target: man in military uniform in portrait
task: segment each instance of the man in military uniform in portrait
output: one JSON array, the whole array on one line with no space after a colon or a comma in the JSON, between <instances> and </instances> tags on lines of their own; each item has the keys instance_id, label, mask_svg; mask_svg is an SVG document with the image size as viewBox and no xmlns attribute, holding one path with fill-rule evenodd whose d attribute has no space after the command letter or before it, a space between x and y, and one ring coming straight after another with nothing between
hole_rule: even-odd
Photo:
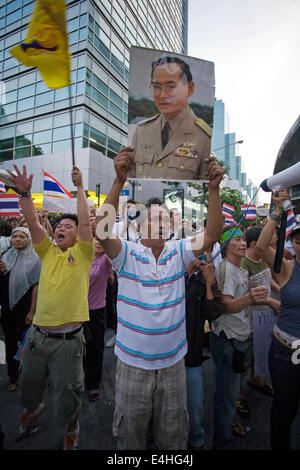
<instances>
[{"instance_id":1,"label":"man in military uniform in portrait","mask_svg":"<svg viewBox=\"0 0 300 470\"><path fill-rule=\"evenodd\" d=\"M151 85L155 104L160 113L138 124L132 138L131 145L134 149L135 166L128 174L128 178L154 178L166 180L196 180L205 179L205 159L210 157L210 152L212 129L206 122L195 115L188 103L188 99L194 92L194 82L188 65L179 58L166 56L157 61L152 63Z\"/></svg>"}]
</instances>

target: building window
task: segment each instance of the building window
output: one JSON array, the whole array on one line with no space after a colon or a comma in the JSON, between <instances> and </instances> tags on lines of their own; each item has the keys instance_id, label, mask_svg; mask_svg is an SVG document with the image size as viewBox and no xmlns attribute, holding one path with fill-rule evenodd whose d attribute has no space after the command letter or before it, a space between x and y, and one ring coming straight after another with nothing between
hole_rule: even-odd
<instances>
[{"instance_id":1,"label":"building window","mask_svg":"<svg viewBox=\"0 0 300 470\"><path fill-rule=\"evenodd\" d=\"M12 138L8 138L0 140L0 150L5 150L11 148L13 148L14 144L14 139Z\"/></svg>"},{"instance_id":2,"label":"building window","mask_svg":"<svg viewBox=\"0 0 300 470\"><path fill-rule=\"evenodd\" d=\"M108 96L108 93L109 89L107 85L102 81L94 74L93 73L92 81L93 85L98 89L106 96Z\"/></svg>"},{"instance_id":3,"label":"building window","mask_svg":"<svg viewBox=\"0 0 300 470\"><path fill-rule=\"evenodd\" d=\"M21 99L33 96L35 91L35 85L29 85L25 87L19 89L18 94L18 98Z\"/></svg>"},{"instance_id":4,"label":"building window","mask_svg":"<svg viewBox=\"0 0 300 470\"><path fill-rule=\"evenodd\" d=\"M65 126L61 127L55 128L53 130L53 141L55 141L62 140L67 138L71 138L71 131L70 126Z\"/></svg>"},{"instance_id":5,"label":"building window","mask_svg":"<svg viewBox=\"0 0 300 470\"><path fill-rule=\"evenodd\" d=\"M109 137L108 138L108 148L115 151L117 154L121 149L121 144L118 142L117 142L113 139Z\"/></svg>"},{"instance_id":6,"label":"building window","mask_svg":"<svg viewBox=\"0 0 300 470\"><path fill-rule=\"evenodd\" d=\"M17 147L21 147L31 145L32 141L32 134L28 134L28 135L17 136L15 139L15 146Z\"/></svg>"},{"instance_id":7,"label":"building window","mask_svg":"<svg viewBox=\"0 0 300 470\"><path fill-rule=\"evenodd\" d=\"M28 98L21 100L18 101L18 112L33 108L34 106L34 99L35 98L31 97L29 98Z\"/></svg>"},{"instance_id":8,"label":"building window","mask_svg":"<svg viewBox=\"0 0 300 470\"><path fill-rule=\"evenodd\" d=\"M9 151L4 151L0 152L0 161L11 160L13 159L13 150L7 150Z\"/></svg>"},{"instance_id":9,"label":"building window","mask_svg":"<svg viewBox=\"0 0 300 470\"><path fill-rule=\"evenodd\" d=\"M106 109L108 108L108 101L106 97L99 92L94 88L92 86L92 98L96 101L102 106Z\"/></svg>"},{"instance_id":10,"label":"building window","mask_svg":"<svg viewBox=\"0 0 300 470\"><path fill-rule=\"evenodd\" d=\"M14 158L16 159L30 157L31 155L31 147L25 147L16 149L15 150Z\"/></svg>"},{"instance_id":11,"label":"building window","mask_svg":"<svg viewBox=\"0 0 300 470\"><path fill-rule=\"evenodd\" d=\"M52 138L52 130L50 130L46 131L38 132L34 133L34 138L33 140L34 144L39 144L49 142L51 142Z\"/></svg>"}]
</instances>

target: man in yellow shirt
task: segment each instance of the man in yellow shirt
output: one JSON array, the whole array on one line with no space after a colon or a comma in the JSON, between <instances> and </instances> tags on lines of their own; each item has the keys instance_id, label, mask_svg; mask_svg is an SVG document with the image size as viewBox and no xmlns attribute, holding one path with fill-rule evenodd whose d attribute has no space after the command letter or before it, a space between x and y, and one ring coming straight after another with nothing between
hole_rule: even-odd
<instances>
[{"instance_id":1,"label":"man in yellow shirt","mask_svg":"<svg viewBox=\"0 0 300 470\"><path fill-rule=\"evenodd\" d=\"M83 337L82 322L89 320L88 300L89 274L93 257L93 242L89 218L89 210L84 190L82 175L79 169L74 166L72 173L72 180L77 189L77 215L64 214L58 220L54 228L54 238L56 244L52 243L40 222L30 194L33 175L27 176L26 166L23 166L23 173L14 165L17 175L10 173L19 194L20 204L31 234L34 247L41 259L42 265L36 311L31 328L27 336L23 354L20 387L20 401L25 408L20 418L17 441L37 431L36 420L46 408L43 398L47 377L49 376L54 388L54 410L58 424L66 425L63 449L68 450L78 449L79 431L78 416L84 387L82 359L83 345Z\"/></svg>"}]
</instances>

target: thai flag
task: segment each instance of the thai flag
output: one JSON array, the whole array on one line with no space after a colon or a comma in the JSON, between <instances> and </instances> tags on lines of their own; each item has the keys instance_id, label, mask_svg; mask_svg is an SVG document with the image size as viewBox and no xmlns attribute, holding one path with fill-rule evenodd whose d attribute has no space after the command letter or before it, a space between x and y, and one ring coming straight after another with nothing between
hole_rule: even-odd
<instances>
[{"instance_id":1,"label":"thai flag","mask_svg":"<svg viewBox=\"0 0 300 470\"><path fill-rule=\"evenodd\" d=\"M222 215L226 217L229 216L231 219L232 217L232 215L235 210L235 207L230 205L226 203L223 203L222 210Z\"/></svg>"},{"instance_id":2,"label":"thai flag","mask_svg":"<svg viewBox=\"0 0 300 470\"><path fill-rule=\"evenodd\" d=\"M226 218L225 216L224 223L226 225L231 225L235 223L235 220L231 217L227 216Z\"/></svg>"},{"instance_id":3,"label":"thai flag","mask_svg":"<svg viewBox=\"0 0 300 470\"><path fill-rule=\"evenodd\" d=\"M18 195L14 194L10 194L4 193L6 194L0 194L0 216L21 216L22 214L21 210L19 206L19 200Z\"/></svg>"},{"instance_id":4,"label":"thai flag","mask_svg":"<svg viewBox=\"0 0 300 470\"><path fill-rule=\"evenodd\" d=\"M5 181L1 179L0 180L0 192L1 192L5 193L6 191L5 185Z\"/></svg>"},{"instance_id":5,"label":"thai flag","mask_svg":"<svg viewBox=\"0 0 300 470\"><path fill-rule=\"evenodd\" d=\"M72 198L72 196L57 180L45 171L44 172L44 196L56 197L61 198Z\"/></svg>"},{"instance_id":6,"label":"thai flag","mask_svg":"<svg viewBox=\"0 0 300 470\"><path fill-rule=\"evenodd\" d=\"M287 219L286 232L286 236L287 238L290 234L292 230L296 224L296 222L293 209L289 210L291 211L288 211Z\"/></svg>"},{"instance_id":7,"label":"thai flag","mask_svg":"<svg viewBox=\"0 0 300 470\"><path fill-rule=\"evenodd\" d=\"M256 219L256 205L243 205L242 207L241 205L241 210L246 221L247 220Z\"/></svg>"}]
</instances>

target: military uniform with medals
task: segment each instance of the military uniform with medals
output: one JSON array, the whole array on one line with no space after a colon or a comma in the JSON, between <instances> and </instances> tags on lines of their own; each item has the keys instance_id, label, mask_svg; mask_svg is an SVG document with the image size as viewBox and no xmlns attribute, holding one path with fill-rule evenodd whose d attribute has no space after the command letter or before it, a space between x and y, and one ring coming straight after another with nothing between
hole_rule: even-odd
<instances>
[{"instance_id":1,"label":"military uniform with medals","mask_svg":"<svg viewBox=\"0 0 300 470\"><path fill-rule=\"evenodd\" d=\"M212 129L206 122L197 117L189 106L188 106L176 116L167 122L163 115L157 115L138 124L132 139L131 146L135 149L133 153L135 160L135 165L128 174L128 178L151 178L167 180L194 180L205 179L204 173L205 169L205 165L204 160L210 156L210 152ZM167 134L168 132L167 142L163 148L162 135L164 132L166 122L168 127Z\"/></svg>"}]
</instances>

